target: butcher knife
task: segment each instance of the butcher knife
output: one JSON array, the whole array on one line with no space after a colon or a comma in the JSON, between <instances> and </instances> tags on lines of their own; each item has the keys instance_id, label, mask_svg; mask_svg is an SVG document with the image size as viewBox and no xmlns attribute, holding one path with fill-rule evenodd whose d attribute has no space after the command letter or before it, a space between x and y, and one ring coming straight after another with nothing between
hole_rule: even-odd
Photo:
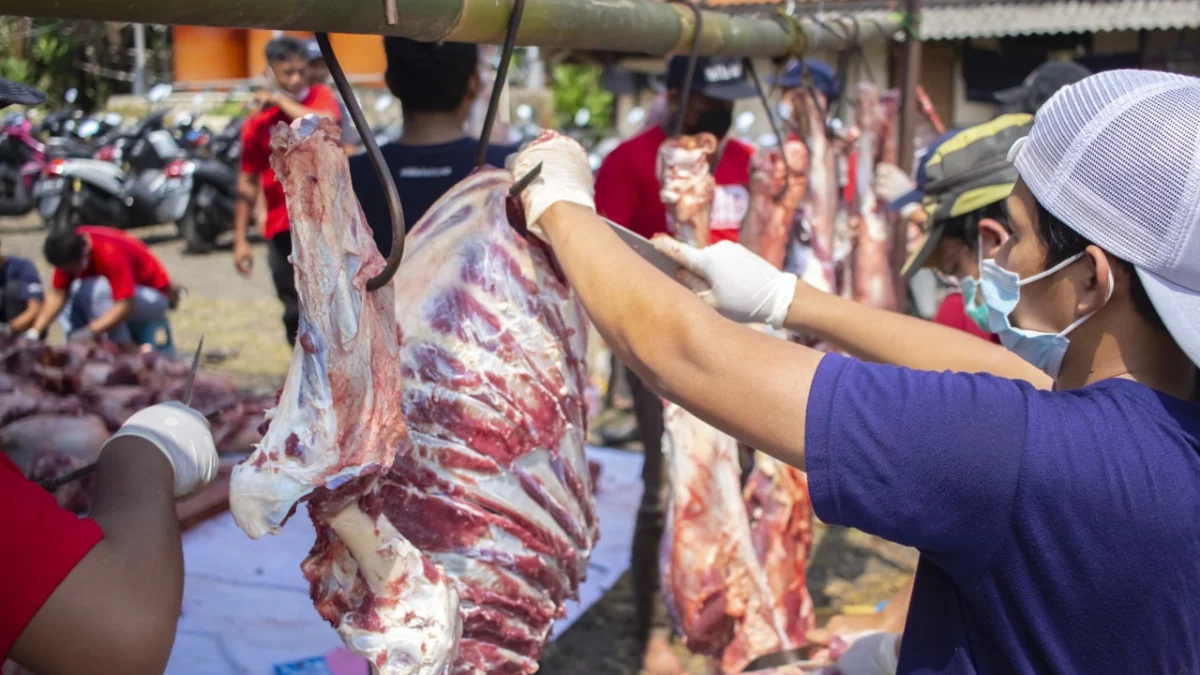
<instances>
[{"instance_id":1,"label":"butcher knife","mask_svg":"<svg viewBox=\"0 0 1200 675\"><path fill-rule=\"evenodd\" d=\"M832 662L821 660L808 660L812 645L797 649L787 649L763 655L753 660L741 672L753 672L788 667L803 669L817 669L836 665Z\"/></svg>"},{"instance_id":2,"label":"butcher knife","mask_svg":"<svg viewBox=\"0 0 1200 675\"><path fill-rule=\"evenodd\" d=\"M662 253L646 238L606 218L602 218L620 238L646 261L673 279L677 278L676 274L682 267L668 256ZM533 182L540 174L543 167L542 163L538 163L524 176L517 180L509 190L509 195L517 196Z\"/></svg>"}]
</instances>

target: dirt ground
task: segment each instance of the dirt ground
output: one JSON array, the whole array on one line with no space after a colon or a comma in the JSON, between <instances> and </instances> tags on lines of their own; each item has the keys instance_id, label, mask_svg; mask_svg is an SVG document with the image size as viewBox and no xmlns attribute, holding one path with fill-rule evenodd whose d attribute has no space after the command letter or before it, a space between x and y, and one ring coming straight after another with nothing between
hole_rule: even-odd
<instances>
[{"instance_id":1,"label":"dirt ground","mask_svg":"<svg viewBox=\"0 0 1200 675\"><path fill-rule=\"evenodd\" d=\"M235 272L228 247L207 256L182 256L183 243L175 237L174 226L161 226L132 232L147 242L168 268L173 278L188 289L189 295L170 319L177 350L184 355L193 350L201 334L205 340L205 370L229 374L242 388L273 391L282 384L290 355L281 323L281 307L274 295L263 244L256 242L254 274L245 280ZM816 605L819 626L845 606L876 605L901 589L915 571L916 552L858 532L817 523L807 585ZM547 647L540 671L551 675L621 675L638 672L640 660L632 637L633 597L628 574L557 641ZM0 219L0 253L32 259L48 284L49 270L40 251L45 234L35 216L21 219ZM681 645L676 649L692 674L707 673L703 658L691 658ZM62 340L55 329L49 339Z\"/></svg>"}]
</instances>

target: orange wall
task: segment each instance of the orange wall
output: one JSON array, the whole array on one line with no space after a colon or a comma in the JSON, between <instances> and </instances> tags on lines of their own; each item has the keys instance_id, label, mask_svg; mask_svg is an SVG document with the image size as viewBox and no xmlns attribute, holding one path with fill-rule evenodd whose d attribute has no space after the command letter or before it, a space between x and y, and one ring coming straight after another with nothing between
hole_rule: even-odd
<instances>
[{"instance_id":1,"label":"orange wall","mask_svg":"<svg viewBox=\"0 0 1200 675\"><path fill-rule=\"evenodd\" d=\"M192 81L238 79L261 76L265 68L265 46L274 37L275 31L175 26L174 31L175 77L177 81ZM368 35L331 34L330 40L344 70L351 75L381 75L387 67L381 37ZM312 33L289 31L285 34L302 39L312 38Z\"/></svg>"},{"instance_id":2,"label":"orange wall","mask_svg":"<svg viewBox=\"0 0 1200 675\"><path fill-rule=\"evenodd\" d=\"M245 76L247 46L244 31L237 29L179 26L173 29L175 46L173 52L175 75L176 81L193 81L235 79Z\"/></svg>"}]
</instances>

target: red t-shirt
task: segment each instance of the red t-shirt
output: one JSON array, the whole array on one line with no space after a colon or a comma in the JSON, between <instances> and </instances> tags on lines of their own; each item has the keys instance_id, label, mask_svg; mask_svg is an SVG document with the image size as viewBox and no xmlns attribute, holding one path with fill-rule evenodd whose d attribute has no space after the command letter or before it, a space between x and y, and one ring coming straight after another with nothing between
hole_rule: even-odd
<instances>
[{"instance_id":1,"label":"red t-shirt","mask_svg":"<svg viewBox=\"0 0 1200 675\"><path fill-rule=\"evenodd\" d=\"M656 166L659 147L668 138L661 127L655 126L617 147L606 158L597 174L595 186L597 208L600 214L649 239L658 233L668 233L666 209L661 200ZM749 206L749 169L753 148L739 141L730 138L714 175L717 185L710 224L712 241L728 240L737 241L742 222Z\"/></svg>"},{"instance_id":2,"label":"red t-shirt","mask_svg":"<svg viewBox=\"0 0 1200 675\"><path fill-rule=\"evenodd\" d=\"M961 293L956 292L948 294L938 309L933 320L935 323L958 329L1000 345L1000 341L997 335L981 330L975 322L965 312L965 302Z\"/></svg>"},{"instance_id":3,"label":"red t-shirt","mask_svg":"<svg viewBox=\"0 0 1200 675\"><path fill-rule=\"evenodd\" d=\"M292 121L277 107L270 107L254 115L247 120L242 129L242 152L241 169L244 173L261 175L267 211L266 221L263 225L263 237L269 239L277 234L290 230L283 188L270 165L271 148L270 143L274 129L281 122L288 123ZM299 102L305 107L318 113L329 115L340 121L340 106L334 94L327 86L317 84L310 87L308 94Z\"/></svg>"},{"instance_id":4,"label":"red t-shirt","mask_svg":"<svg viewBox=\"0 0 1200 675\"><path fill-rule=\"evenodd\" d=\"M114 300L118 301L133 297L136 286L145 286L165 293L170 288L170 278L164 265L142 241L116 228L93 226L80 226L77 231L87 237L91 244L90 261L80 278L104 276L110 283ZM75 276L69 275L60 269L55 269L52 278L53 287L60 290L68 289Z\"/></svg>"},{"instance_id":5,"label":"red t-shirt","mask_svg":"<svg viewBox=\"0 0 1200 675\"><path fill-rule=\"evenodd\" d=\"M90 519L81 519L58 506L52 495L26 478L9 458L0 453L0 537L4 553L0 557L0 663L5 660L13 644L50 596L77 564L101 540L103 533L97 523Z\"/></svg>"}]
</instances>

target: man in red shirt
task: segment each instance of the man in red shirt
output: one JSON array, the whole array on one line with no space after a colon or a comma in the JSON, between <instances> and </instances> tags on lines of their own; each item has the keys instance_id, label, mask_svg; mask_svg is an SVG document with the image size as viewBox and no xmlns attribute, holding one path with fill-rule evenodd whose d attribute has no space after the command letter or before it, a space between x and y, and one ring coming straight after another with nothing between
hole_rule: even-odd
<instances>
[{"instance_id":1,"label":"man in red shirt","mask_svg":"<svg viewBox=\"0 0 1200 675\"><path fill-rule=\"evenodd\" d=\"M166 311L177 305L179 294L162 263L143 242L118 229L94 226L82 226L73 230L54 233L46 239L43 250L47 261L55 268L46 302L27 335L32 338L40 337L52 321L66 308L64 327L69 339L74 340L103 336L121 345L134 342L131 325L155 323L164 320Z\"/></svg>"},{"instance_id":2,"label":"man in red shirt","mask_svg":"<svg viewBox=\"0 0 1200 675\"><path fill-rule=\"evenodd\" d=\"M239 201L235 210L234 264L239 273L248 278L253 268L253 254L247 236L249 220L261 189L265 199L267 211L262 233L268 244L268 261L278 297L284 305L283 320L289 343L294 346L299 322L298 296L295 287L293 270L288 259L291 253L290 229L283 188L270 166L270 142L275 126L303 117L313 115L340 121L340 106L333 92L323 84L310 84L309 64L304 46L299 40L287 36L273 39L266 47L267 76L272 88L257 95L262 109L247 120L242 130L242 162L239 180Z\"/></svg>"},{"instance_id":3,"label":"man in red shirt","mask_svg":"<svg viewBox=\"0 0 1200 675\"><path fill-rule=\"evenodd\" d=\"M0 453L0 538L5 544L0 560L0 664L8 658L36 673L163 673L173 644L183 593L183 560L175 500L198 491L216 476L218 459L208 423L198 412L176 401L153 406L136 413L102 448L93 476L94 494L90 517L82 519L58 506L53 496L26 478L10 458Z\"/></svg>"},{"instance_id":4,"label":"man in red shirt","mask_svg":"<svg viewBox=\"0 0 1200 675\"><path fill-rule=\"evenodd\" d=\"M757 93L743 72L743 64L739 59L699 58L697 63L686 110L679 111L680 95L686 76L687 57L675 57L669 64L667 77L668 111L665 124L668 128L683 114L683 134L710 133L723 140L714 176L717 185L711 212L711 239L736 241L749 204L749 166L754 148L726 136L731 128L735 100L753 98ZM639 433L644 446L643 495L636 523L631 567L636 599L636 635L645 647L644 670L652 675L670 675L684 672L669 647L670 627L659 585L658 552L664 526L667 492L662 451L663 411L661 400L626 367L626 375L634 401ZM606 158L596 176L595 196L598 213L648 238L668 231L665 207L661 199L657 165L658 149L668 136L663 126L653 126L614 149Z\"/></svg>"}]
</instances>

